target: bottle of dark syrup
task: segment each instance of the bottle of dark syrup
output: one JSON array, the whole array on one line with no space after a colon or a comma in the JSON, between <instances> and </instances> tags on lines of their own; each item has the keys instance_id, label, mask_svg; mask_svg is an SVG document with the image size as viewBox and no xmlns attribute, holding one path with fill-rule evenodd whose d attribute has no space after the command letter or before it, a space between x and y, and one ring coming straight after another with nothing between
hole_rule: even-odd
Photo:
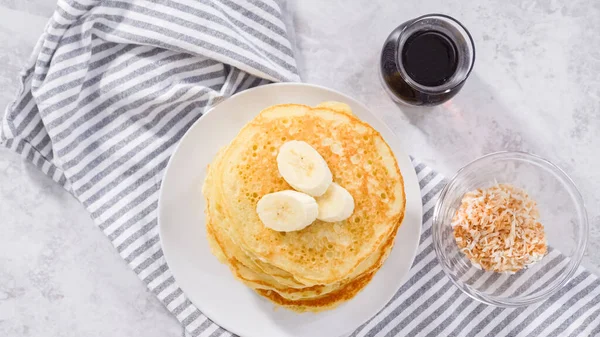
<instances>
[{"instance_id":1,"label":"bottle of dark syrup","mask_svg":"<svg viewBox=\"0 0 600 337\"><path fill-rule=\"evenodd\" d=\"M396 102L419 106L430 106L440 104L452 98L462 87L473 67L475 56L475 48L471 36L463 25L449 16L438 14L432 14L420 17L404 23L395 29L388 37L382 50L380 69L382 82L385 89Z\"/></svg>"}]
</instances>

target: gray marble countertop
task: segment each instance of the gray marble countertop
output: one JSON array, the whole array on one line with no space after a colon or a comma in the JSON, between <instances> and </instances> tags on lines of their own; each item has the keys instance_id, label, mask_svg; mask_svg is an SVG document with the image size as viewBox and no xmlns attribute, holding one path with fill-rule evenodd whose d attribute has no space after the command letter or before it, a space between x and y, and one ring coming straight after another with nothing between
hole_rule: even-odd
<instances>
[{"instance_id":1,"label":"gray marble countertop","mask_svg":"<svg viewBox=\"0 0 600 337\"><path fill-rule=\"evenodd\" d=\"M511 1L486 0L480 1L447 0L397 1L388 0L308 1L290 1L286 3L288 24L295 32L296 54L304 81L337 89L365 103L393 129L407 151L449 176L464 164L484 154L499 150L524 150L543 156L563 168L580 188L586 202L590 223L590 237L583 265L600 275L600 96L600 2L595 0ZM2 148L0 152L0 300L0 336L181 336L182 330L179 325L129 269L77 201L18 156ZM477 57L474 71L461 92L450 104L430 109L400 108L393 104L380 87L376 67L381 44L391 30L408 19L431 12L441 12L455 17L468 27L476 43ZM55 5L55 0L0 0L0 109L4 109L17 90L17 75L32 49Z\"/></svg>"}]
</instances>

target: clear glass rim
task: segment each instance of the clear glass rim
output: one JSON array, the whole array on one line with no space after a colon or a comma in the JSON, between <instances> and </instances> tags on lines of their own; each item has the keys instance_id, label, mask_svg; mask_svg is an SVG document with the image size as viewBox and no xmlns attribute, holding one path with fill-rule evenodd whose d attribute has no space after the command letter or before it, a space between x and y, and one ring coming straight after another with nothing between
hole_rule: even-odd
<instances>
[{"instance_id":1,"label":"clear glass rim","mask_svg":"<svg viewBox=\"0 0 600 337\"><path fill-rule=\"evenodd\" d=\"M435 204L432 219L432 236L435 252L444 272L452 282L467 295L476 300L486 304L501 307L517 307L529 305L547 299L569 282L575 273L580 264L587 245L589 227L587 215L583 198L580 192L570 177L559 167L547 160L541 157L530 153L518 151L500 151L485 155L468 163L460 169L455 174L441 191L438 199ZM442 225L441 212L447 194L452 186L457 182L459 177L470 167L475 164L494 157L505 158L525 159L532 161L545 167L552 170L565 184L569 190L570 195L575 199L575 204L577 208L577 213L582 228L581 235L578 236L578 246L569 263L567 272L563 274L563 280L554 286L543 291L538 295L527 298L502 299L475 292L465 285L454 278L447 260L445 259L437 229Z\"/></svg>"},{"instance_id":2,"label":"clear glass rim","mask_svg":"<svg viewBox=\"0 0 600 337\"><path fill-rule=\"evenodd\" d=\"M457 87L461 86L466 80L470 74L474 66L476 56L475 49L475 45L472 37L464 25L452 17L444 14L433 13L421 16L409 21L400 33L398 41L398 46L396 50L396 60L399 73L407 84L417 91L429 94L443 94L451 91ZM453 81L451 80L439 86L433 87L424 86L412 80L404 68L399 54L407 38L408 38L405 33L409 30L413 29L416 24L427 19L440 19L449 22L457 27L459 32L471 49L471 57L469 67L457 80ZM460 72L458 68L456 73Z\"/></svg>"}]
</instances>

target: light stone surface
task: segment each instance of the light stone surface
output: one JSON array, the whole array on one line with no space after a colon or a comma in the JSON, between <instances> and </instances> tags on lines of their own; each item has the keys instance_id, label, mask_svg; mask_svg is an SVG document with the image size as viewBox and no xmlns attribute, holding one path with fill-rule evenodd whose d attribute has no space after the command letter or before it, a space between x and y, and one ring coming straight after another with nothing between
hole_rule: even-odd
<instances>
[{"instance_id":1,"label":"light stone surface","mask_svg":"<svg viewBox=\"0 0 600 337\"><path fill-rule=\"evenodd\" d=\"M425 0L417 1L365 0L330 1L310 0L285 2L288 23L295 31L295 49L304 81L337 89L365 103L393 129L407 151L448 176L465 164L486 153L501 150L525 150L541 155L563 168L580 188L587 205L590 224L589 245L582 265L600 274L600 81L600 2L596 0L498 1ZM4 149L0 151L0 336L181 336L180 326L129 269L83 209L74 199L18 156ZM379 49L388 33L399 24L413 17L434 12L448 14L460 20L470 31L476 43L477 57L474 70L460 94L448 104L428 109L399 107L392 103L380 86L377 71ZM17 73L25 62L55 5L55 0L0 0L0 110L10 103L17 89Z\"/></svg>"}]
</instances>

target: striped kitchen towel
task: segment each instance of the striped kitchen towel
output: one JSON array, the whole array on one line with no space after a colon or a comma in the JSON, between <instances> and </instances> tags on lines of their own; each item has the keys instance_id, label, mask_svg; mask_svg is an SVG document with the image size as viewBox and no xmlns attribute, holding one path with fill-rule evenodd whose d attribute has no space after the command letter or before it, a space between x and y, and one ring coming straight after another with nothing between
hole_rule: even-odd
<instances>
[{"instance_id":1,"label":"striped kitchen towel","mask_svg":"<svg viewBox=\"0 0 600 337\"><path fill-rule=\"evenodd\" d=\"M125 261L193 336L231 335L209 320L190 302L177 285L167 266L160 246L157 222L158 193L163 174L172 151L185 132L206 110L235 93L251 87L275 81L300 81L278 3L272 0L59 0L58 5L21 76L22 86L14 103L9 106L2 122L2 141L5 146L19 153L70 192L82 203Z\"/></svg>"},{"instance_id":2,"label":"striped kitchen towel","mask_svg":"<svg viewBox=\"0 0 600 337\"><path fill-rule=\"evenodd\" d=\"M179 320L191 336L228 336L232 335L213 323L192 304L177 285L164 259L159 240L157 222L158 191L165 167L177 141L202 113L228 96L247 88L275 81L299 81L297 70L279 6L274 0L61 0L22 76L22 86L14 103L9 106L2 122L2 141L5 146L19 153L70 192L85 206L98 226L108 237L118 252L149 288ZM355 332L352 336L435 336L458 335L591 336L600 331L600 291L598 279L581 269L563 290L542 304L519 309L500 309L479 304L459 292L443 274L433 252L430 226L432 206L443 183L442 177L420 163L415 162L422 189L425 214L421 244L409 279L386 308ZM541 270L540 280L546 279L552 270ZM557 267L561 257L551 257ZM492 287L496 280L483 280Z\"/></svg>"}]
</instances>

